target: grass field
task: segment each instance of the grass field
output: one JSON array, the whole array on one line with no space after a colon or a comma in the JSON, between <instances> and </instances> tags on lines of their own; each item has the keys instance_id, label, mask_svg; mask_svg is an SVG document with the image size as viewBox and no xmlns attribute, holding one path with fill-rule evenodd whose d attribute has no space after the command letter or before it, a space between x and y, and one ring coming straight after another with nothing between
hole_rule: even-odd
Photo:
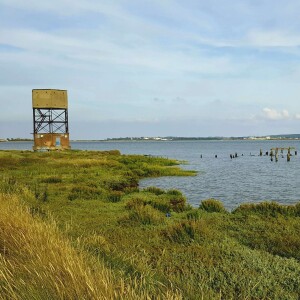
<instances>
[{"instance_id":1,"label":"grass field","mask_svg":"<svg viewBox=\"0 0 300 300\"><path fill-rule=\"evenodd\" d=\"M140 178L164 176L195 176L194 172L179 169L177 161L145 156L122 155L117 151L98 152L94 151L39 152L21 151L0 151L0 299L300 299L300 203L291 207L268 202L254 205L242 205L229 214L220 202L211 198L199 204L199 208L192 208L179 190L166 191L153 187L141 190L138 186Z\"/></svg>"}]
</instances>

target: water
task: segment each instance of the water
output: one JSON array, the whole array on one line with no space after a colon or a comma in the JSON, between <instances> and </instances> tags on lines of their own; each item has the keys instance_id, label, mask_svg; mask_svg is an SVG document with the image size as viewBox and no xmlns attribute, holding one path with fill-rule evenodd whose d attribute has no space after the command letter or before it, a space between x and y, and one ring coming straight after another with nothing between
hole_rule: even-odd
<instances>
[{"instance_id":1,"label":"water","mask_svg":"<svg viewBox=\"0 0 300 300\"><path fill-rule=\"evenodd\" d=\"M190 204L197 207L201 200L211 198L220 199L227 209L232 209L245 202L276 201L283 204L292 204L300 201L300 152L297 156L293 155L288 163L286 159L286 150L283 159L280 154L278 162L272 162L268 156L258 156L261 148L264 153L274 147L295 147L300 150L300 141L279 141L171 141L157 142L153 141L137 142L71 142L72 149L91 150L105 150L118 149L124 154L142 154L159 156L188 161L187 165L181 165L182 168L199 171L196 177L165 177L141 180L140 187L155 186L167 189L180 189L187 197ZM0 149L32 150L32 142L6 142L0 144ZM239 154L237 158L230 159L230 155L235 153Z\"/></svg>"}]
</instances>

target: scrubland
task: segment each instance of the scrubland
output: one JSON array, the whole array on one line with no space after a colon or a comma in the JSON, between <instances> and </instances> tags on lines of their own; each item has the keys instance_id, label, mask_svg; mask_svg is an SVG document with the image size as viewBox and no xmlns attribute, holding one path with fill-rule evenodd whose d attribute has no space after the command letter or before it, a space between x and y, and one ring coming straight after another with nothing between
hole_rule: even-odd
<instances>
[{"instance_id":1,"label":"scrubland","mask_svg":"<svg viewBox=\"0 0 300 300\"><path fill-rule=\"evenodd\" d=\"M154 187L139 190L138 183L141 178L161 176L194 176L195 172L179 169L177 161L153 157L130 155L122 155L117 151L98 152L94 151L76 151L35 153L28 151L0 151L0 299L300 299L300 204L285 206L272 202L242 205L231 212L226 211L222 203L213 199L202 201L196 208L189 205L179 190L164 190Z\"/></svg>"}]
</instances>

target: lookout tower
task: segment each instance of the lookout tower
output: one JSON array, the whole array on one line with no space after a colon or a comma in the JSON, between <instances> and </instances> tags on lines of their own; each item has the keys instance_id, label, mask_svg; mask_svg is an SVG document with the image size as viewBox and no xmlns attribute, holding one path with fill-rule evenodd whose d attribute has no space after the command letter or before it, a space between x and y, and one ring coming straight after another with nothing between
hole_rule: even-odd
<instances>
[{"instance_id":1,"label":"lookout tower","mask_svg":"<svg viewBox=\"0 0 300 300\"><path fill-rule=\"evenodd\" d=\"M46 89L32 89L33 124L34 144L33 150L59 150L70 149L69 138L68 113L68 99L66 90Z\"/></svg>"}]
</instances>

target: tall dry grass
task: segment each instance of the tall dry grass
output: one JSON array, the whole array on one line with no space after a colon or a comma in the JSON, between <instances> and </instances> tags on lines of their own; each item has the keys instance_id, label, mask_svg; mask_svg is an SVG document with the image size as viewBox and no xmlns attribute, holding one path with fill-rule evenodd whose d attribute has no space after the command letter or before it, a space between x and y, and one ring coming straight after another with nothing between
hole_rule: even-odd
<instances>
[{"instance_id":1,"label":"tall dry grass","mask_svg":"<svg viewBox=\"0 0 300 300\"><path fill-rule=\"evenodd\" d=\"M120 278L100 262L73 248L69 241L59 232L53 220L43 221L36 216L32 216L28 208L20 203L17 195L0 194L0 299L16 299L20 300L35 299L150 299L154 297L147 290L140 288L143 284L142 280ZM170 299L181 299L180 293L165 289L157 298Z\"/></svg>"}]
</instances>

